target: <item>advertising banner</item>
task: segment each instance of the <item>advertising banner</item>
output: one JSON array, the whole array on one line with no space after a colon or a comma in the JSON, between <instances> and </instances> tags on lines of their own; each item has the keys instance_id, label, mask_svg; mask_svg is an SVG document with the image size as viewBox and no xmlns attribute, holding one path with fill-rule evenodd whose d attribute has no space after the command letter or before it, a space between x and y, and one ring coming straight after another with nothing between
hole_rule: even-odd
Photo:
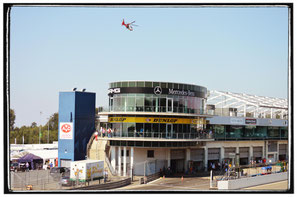
<instances>
[{"instance_id":1,"label":"advertising banner","mask_svg":"<svg viewBox=\"0 0 297 197\"><path fill-rule=\"evenodd\" d=\"M108 120L109 122L114 123L119 122L144 123L162 123L179 124L206 124L205 119L201 118L194 119L186 118L165 118L147 117L109 117Z\"/></svg>"},{"instance_id":2,"label":"advertising banner","mask_svg":"<svg viewBox=\"0 0 297 197\"><path fill-rule=\"evenodd\" d=\"M245 120L245 124L252 124L256 125L257 124L257 120L255 119L250 119L246 118Z\"/></svg>"},{"instance_id":3,"label":"advertising banner","mask_svg":"<svg viewBox=\"0 0 297 197\"><path fill-rule=\"evenodd\" d=\"M73 139L73 123L71 122L61 122L60 125L59 130L60 136L59 134L59 139Z\"/></svg>"}]
</instances>

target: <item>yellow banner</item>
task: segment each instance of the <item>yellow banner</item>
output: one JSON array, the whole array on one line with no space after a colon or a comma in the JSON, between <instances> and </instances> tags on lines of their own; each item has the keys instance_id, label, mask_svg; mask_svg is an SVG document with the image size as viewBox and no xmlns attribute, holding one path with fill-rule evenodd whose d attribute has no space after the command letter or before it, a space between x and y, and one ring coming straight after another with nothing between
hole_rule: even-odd
<instances>
[{"instance_id":1,"label":"yellow banner","mask_svg":"<svg viewBox=\"0 0 297 197\"><path fill-rule=\"evenodd\" d=\"M206 123L205 119L201 118L196 119L184 118L165 118L147 117L109 117L108 120L108 122L115 123L123 122L136 123L158 123L177 124L206 124Z\"/></svg>"}]
</instances>

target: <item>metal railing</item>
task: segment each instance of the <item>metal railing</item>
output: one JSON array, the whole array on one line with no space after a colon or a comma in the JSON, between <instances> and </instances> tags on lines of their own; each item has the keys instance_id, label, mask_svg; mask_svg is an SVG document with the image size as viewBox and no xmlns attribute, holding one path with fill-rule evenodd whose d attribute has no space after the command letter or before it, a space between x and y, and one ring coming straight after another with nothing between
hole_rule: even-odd
<instances>
[{"instance_id":1,"label":"metal railing","mask_svg":"<svg viewBox=\"0 0 297 197\"><path fill-rule=\"evenodd\" d=\"M219 140L286 140L289 138L287 137L277 137L261 136L218 136L214 135L214 139Z\"/></svg>"},{"instance_id":2,"label":"metal railing","mask_svg":"<svg viewBox=\"0 0 297 197\"><path fill-rule=\"evenodd\" d=\"M159 107L153 106L113 106L112 108L108 108L108 109L105 108L100 111L105 112L112 112L110 111L119 112L160 112L165 113L163 112L176 113L195 114L203 114L206 112L202 109L196 109L181 107L175 107L157 106Z\"/></svg>"},{"instance_id":3,"label":"metal railing","mask_svg":"<svg viewBox=\"0 0 297 197\"><path fill-rule=\"evenodd\" d=\"M114 133L113 132L111 133L103 134L99 136L113 138L117 137L134 138L150 138L169 139L213 139L213 134L209 133L169 133L151 132L142 132L144 133L138 132L121 132L123 133L118 132Z\"/></svg>"}]
</instances>

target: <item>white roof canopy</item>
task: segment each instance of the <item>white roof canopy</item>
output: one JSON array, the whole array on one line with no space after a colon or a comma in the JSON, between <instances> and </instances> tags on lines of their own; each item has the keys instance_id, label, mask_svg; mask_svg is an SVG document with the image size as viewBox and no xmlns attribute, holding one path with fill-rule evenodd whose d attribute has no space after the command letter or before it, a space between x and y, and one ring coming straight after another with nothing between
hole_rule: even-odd
<instances>
[{"instance_id":1,"label":"white roof canopy","mask_svg":"<svg viewBox=\"0 0 297 197\"><path fill-rule=\"evenodd\" d=\"M288 113L288 103L287 99L276 98L261 96L247 94L241 93L236 93L226 92L222 91L210 90L207 100L207 105L215 105L215 109L233 108L237 108L237 116L241 116L246 117L247 113L251 116L257 118L272 118L287 119ZM219 115L221 114L216 114Z\"/></svg>"}]
</instances>

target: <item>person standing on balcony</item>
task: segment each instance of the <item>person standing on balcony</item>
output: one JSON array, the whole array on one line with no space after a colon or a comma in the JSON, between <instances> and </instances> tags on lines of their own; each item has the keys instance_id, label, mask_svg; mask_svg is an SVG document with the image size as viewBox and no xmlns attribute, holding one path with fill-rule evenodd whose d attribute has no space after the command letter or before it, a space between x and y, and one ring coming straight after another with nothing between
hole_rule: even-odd
<instances>
[{"instance_id":1,"label":"person standing on balcony","mask_svg":"<svg viewBox=\"0 0 297 197\"><path fill-rule=\"evenodd\" d=\"M108 137L111 137L111 129L109 127L108 132Z\"/></svg>"}]
</instances>

